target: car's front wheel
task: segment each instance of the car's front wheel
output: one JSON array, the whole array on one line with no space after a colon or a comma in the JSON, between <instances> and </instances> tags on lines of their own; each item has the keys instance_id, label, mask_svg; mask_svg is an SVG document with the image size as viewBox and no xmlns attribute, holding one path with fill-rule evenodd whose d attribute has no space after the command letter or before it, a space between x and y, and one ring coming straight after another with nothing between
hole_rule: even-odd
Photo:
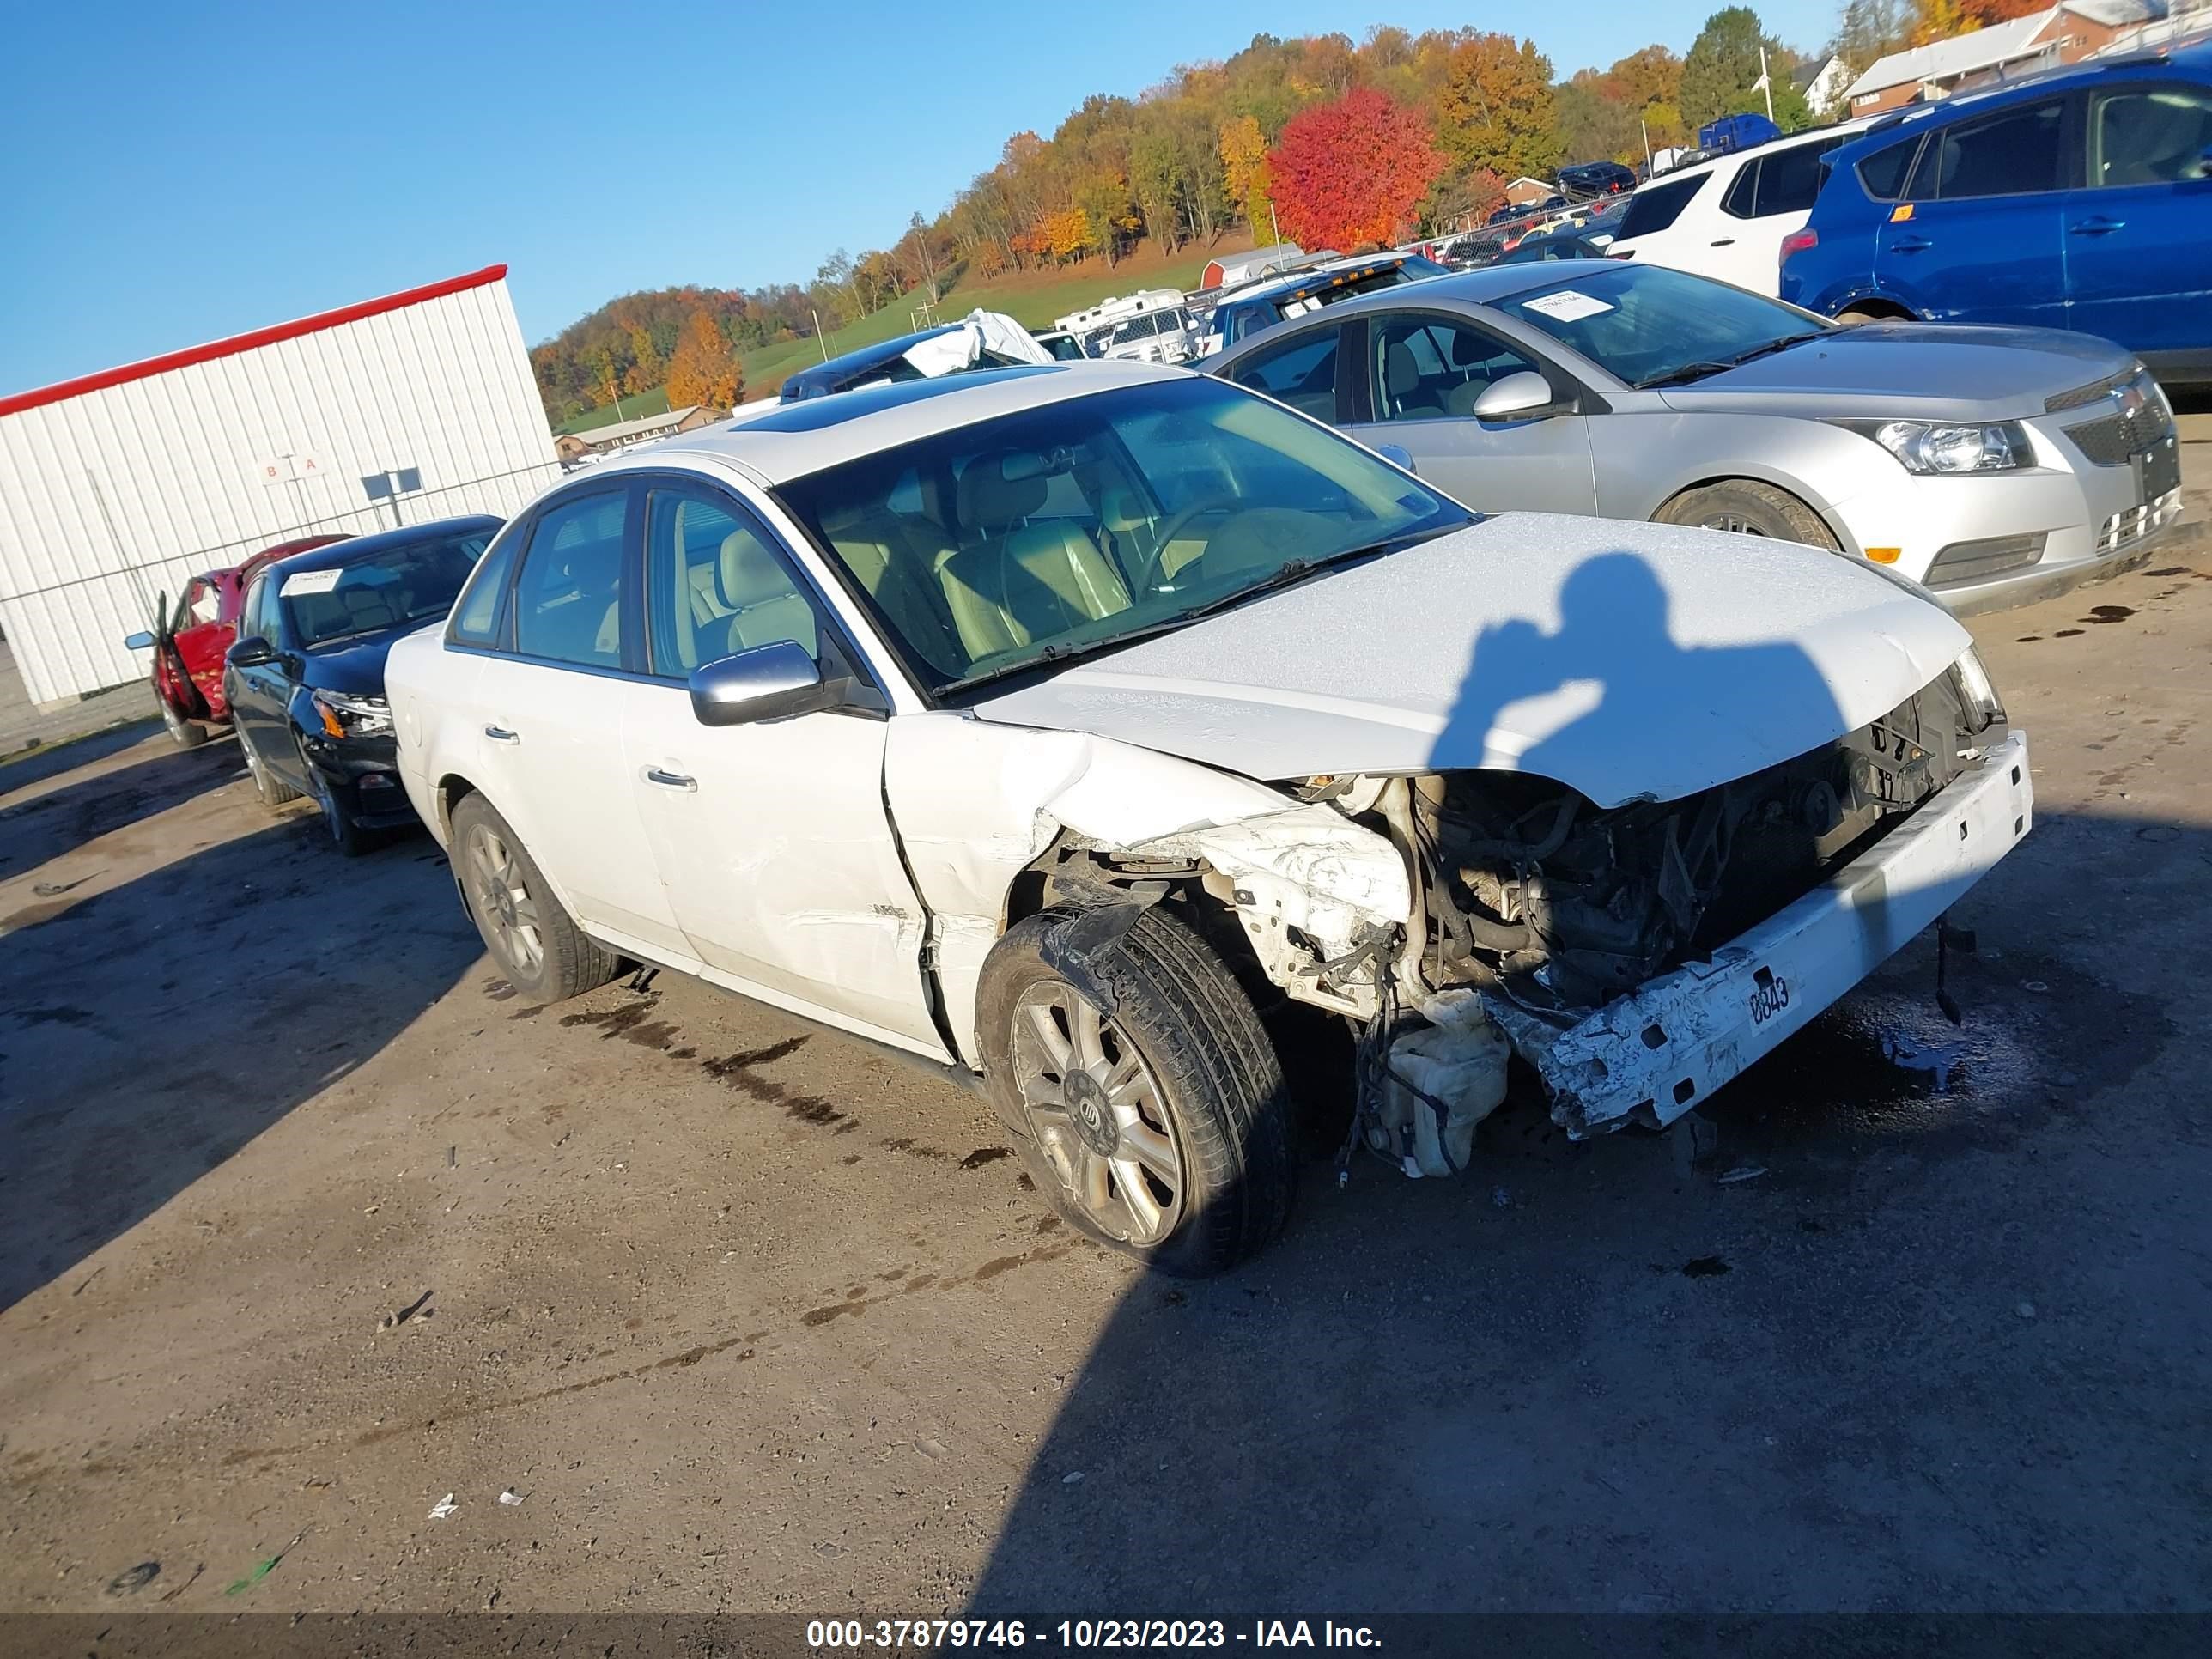
<instances>
[{"instance_id":1,"label":"car's front wheel","mask_svg":"<svg viewBox=\"0 0 2212 1659\"><path fill-rule=\"evenodd\" d=\"M237 739L258 796L264 805L273 808L299 799L299 792L270 772L243 726L238 726Z\"/></svg>"},{"instance_id":2,"label":"car's front wheel","mask_svg":"<svg viewBox=\"0 0 2212 1659\"><path fill-rule=\"evenodd\" d=\"M1654 516L1656 522L1704 527L1799 543L1837 552L1841 545L1817 512L1798 497L1771 485L1751 480L1729 480L1687 490L1666 503Z\"/></svg>"},{"instance_id":3,"label":"car's front wheel","mask_svg":"<svg viewBox=\"0 0 2212 1659\"><path fill-rule=\"evenodd\" d=\"M517 992L528 1000L544 1005L571 998L611 981L619 970L620 960L581 932L507 822L481 794L471 793L453 808L451 854L467 907L490 954Z\"/></svg>"},{"instance_id":4,"label":"car's front wheel","mask_svg":"<svg viewBox=\"0 0 2212 1659\"><path fill-rule=\"evenodd\" d=\"M1103 1011L1047 959L1045 939L1070 913L1048 911L1010 928L987 959L979 991L979 1027L990 1095L1030 1175L1069 1223L1090 1237L1172 1274L1196 1277L1221 1272L1256 1252L1279 1231L1289 1209L1295 1182L1290 1103L1279 1059L1247 992L1216 951L1166 907L1154 906L1087 963L1086 975L1112 1006Z\"/></svg>"}]
</instances>

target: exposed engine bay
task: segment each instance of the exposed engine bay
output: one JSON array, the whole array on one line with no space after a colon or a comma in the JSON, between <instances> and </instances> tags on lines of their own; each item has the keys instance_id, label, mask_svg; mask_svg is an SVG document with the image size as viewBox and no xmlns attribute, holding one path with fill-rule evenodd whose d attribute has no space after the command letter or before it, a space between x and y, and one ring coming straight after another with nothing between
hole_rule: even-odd
<instances>
[{"instance_id":1,"label":"exposed engine bay","mask_svg":"<svg viewBox=\"0 0 2212 1659\"><path fill-rule=\"evenodd\" d=\"M1366 1012L1360 1041L1361 1103L1355 1133L1410 1174L1442 1174L1464 1168L1475 1122L1504 1099L1507 1048L1497 1023L1475 1013L1476 999L1511 1012L1516 1036L1571 1026L1659 975L1705 957L1778 913L1906 819L2005 734L2002 711L1975 667L1947 672L1887 714L1826 747L1682 799L1599 810L1577 792L1533 775L1465 772L1394 778L1313 778L1300 792L1388 833L1413 874L1414 913L1404 933L1322 965L1316 989Z\"/></svg>"}]
</instances>

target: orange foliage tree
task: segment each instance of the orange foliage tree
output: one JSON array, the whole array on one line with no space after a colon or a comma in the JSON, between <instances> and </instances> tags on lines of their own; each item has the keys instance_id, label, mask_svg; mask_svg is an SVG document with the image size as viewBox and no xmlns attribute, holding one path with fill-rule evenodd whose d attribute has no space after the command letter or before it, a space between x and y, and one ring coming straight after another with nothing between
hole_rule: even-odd
<instances>
[{"instance_id":1,"label":"orange foliage tree","mask_svg":"<svg viewBox=\"0 0 2212 1659\"><path fill-rule=\"evenodd\" d=\"M1304 110L1288 123L1267 161L1274 200L1285 234L1310 248L1334 247L1348 252L1364 246L1391 244L1411 222L1424 195L1448 165L1425 117L1368 88L1356 88L1339 100Z\"/></svg>"},{"instance_id":2,"label":"orange foliage tree","mask_svg":"<svg viewBox=\"0 0 2212 1659\"><path fill-rule=\"evenodd\" d=\"M669 362L665 386L672 409L699 404L718 409L734 408L743 387L742 371L728 339L707 311L696 311L690 315Z\"/></svg>"}]
</instances>

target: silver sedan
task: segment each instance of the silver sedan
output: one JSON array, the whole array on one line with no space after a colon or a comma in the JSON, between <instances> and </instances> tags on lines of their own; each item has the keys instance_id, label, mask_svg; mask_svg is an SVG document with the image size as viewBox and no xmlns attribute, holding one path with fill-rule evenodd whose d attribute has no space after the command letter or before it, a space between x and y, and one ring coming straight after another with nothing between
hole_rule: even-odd
<instances>
[{"instance_id":1,"label":"silver sedan","mask_svg":"<svg viewBox=\"0 0 2212 1659\"><path fill-rule=\"evenodd\" d=\"M1844 329L1796 307L1685 272L1607 260L1501 267L1422 282L1344 303L1302 323L1270 330L1209 361L1205 368L1355 434L1474 507L1530 509L1695 525L1796 540L1876 562L1923 583L1955 612L1972 613L2039 599L2138 564L2180 514L2179 447L2170 405L2138 361L2109 341L2057 331L1893 324Z\"/></svg>"}]
</instances>

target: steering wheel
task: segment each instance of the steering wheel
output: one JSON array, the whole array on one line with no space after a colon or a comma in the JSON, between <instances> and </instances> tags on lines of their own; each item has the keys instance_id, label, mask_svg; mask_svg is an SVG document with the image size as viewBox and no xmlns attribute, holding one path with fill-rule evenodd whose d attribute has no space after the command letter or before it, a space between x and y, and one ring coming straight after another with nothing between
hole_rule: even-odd
<instances>
[{"instance_id":1,"label":"steering wheel","mask_svg":"<svg viewBox=\"0 0 2212 1659\"><path fill-rule=\"evenodd\" d=\"M1146 580L1150 592L1163 592L1160 567L1167 549L1173 544L1179 533L1200 517L1212 514L1223 514L1241 510L1243 503L1231 500L1215 498L1199 501L1170 515L1154 536L1151 560L1152 568Z\"/></svg>"}]
</instances>

